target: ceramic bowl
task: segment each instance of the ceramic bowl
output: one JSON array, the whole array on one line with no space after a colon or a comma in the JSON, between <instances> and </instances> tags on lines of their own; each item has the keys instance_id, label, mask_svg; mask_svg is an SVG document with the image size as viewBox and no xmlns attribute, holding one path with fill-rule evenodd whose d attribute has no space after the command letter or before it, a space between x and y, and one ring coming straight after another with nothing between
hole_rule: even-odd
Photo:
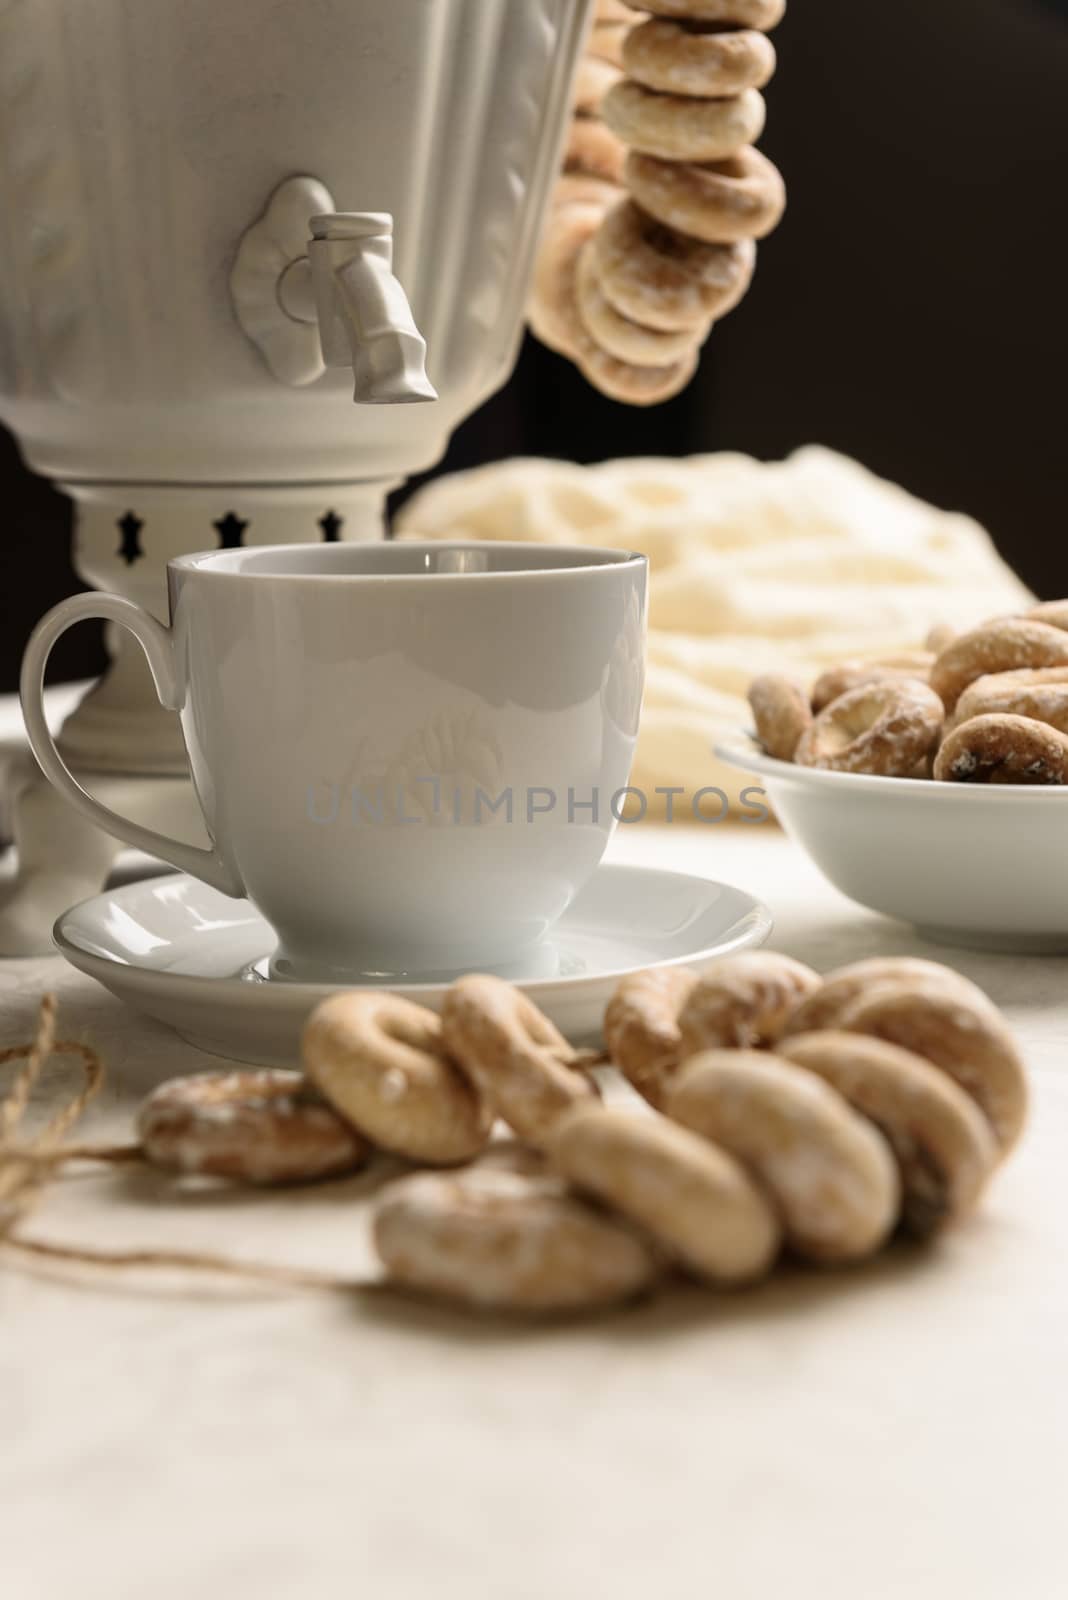
<instances>
[{"instance_id":1,"label":"ceramic bowl","mask_svg":"<svg viewBox=\"0 0 1068 1600\"><path fill-rule=\"evenodd\" d=\"M833 885L862 906L915 925L929 940L958 946L1006 952L1068 953L1068 789L1022 786L971 786L813 770L770 758L744 733L718 743L716 753L730 764L750 774L767 795L785 831L801 845Z\"/></svg>"}]
</instances>

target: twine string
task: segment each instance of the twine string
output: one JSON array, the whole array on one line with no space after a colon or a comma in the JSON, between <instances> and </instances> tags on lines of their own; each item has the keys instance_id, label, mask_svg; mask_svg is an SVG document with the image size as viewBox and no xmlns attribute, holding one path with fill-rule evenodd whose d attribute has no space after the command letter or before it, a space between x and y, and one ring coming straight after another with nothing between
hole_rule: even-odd
<instances>
[{"instance_id":1,"label":"twine string","mask_svg":"<svg viewBox=\"0 0 1068 1600\"><path fill-rule=\"evenodd\" d=\"M16 1223L36 1201L47 1172L56 1162L64 1136L78 1122L103 1083L104 1071L99 1055L90 1046L74 1040L56 1040L57 1001L55 995L47 992L40 1002L34 1039L31 1044L0 1049L0 1066L19 1059L25 1060L0 1103L0 1241L10 1234ZM83 1069L80 1087L60 1101L35 1136L25 1142L15 1140L44 1067L52 1055L74 1055Z\"/></svg>"},{"instance_id":2,"label":"twine string","mask_svg":"<svg viewBox=\"0 0 1068 1600\"><path fill-rule=\"evenodd\" d=\"M105 1071L100 1055L88 1044L56 1038L57 1000L50 992L40 1002L34 1039L29 1043L0 1049L0 1067L19 1059L24 1062L0 1100L0 1250L65 1264L112 1269L168 1269L210 1272L276 1286L379 1294L387 1287L379 1282L349 1279L337 1274L278 1264L236 1260L210 1252L149 1248L106 1250L84 1245L70 1245L15 1233L59 1168L76 1161L119 1163L141 1159L140 1145L130 1144L96 1146L62 1142L103 1086ZM76 1089L60 1101L34 1137L19 1142L17 1136L44 1066L53 1055L75 1056L82 1067L82 1081Z\"/></svg>"},{"instance_id":3,"label":"twine string","mask_svg":"<svg viewBox=\"0 0 1068 1600\"><path fill-rule=\"evenodd\" d=\"M348 1279L340 1275L281 1264L237 1260L210 1252L149 1248L121 1250L103 1250L81 1245L72 1246L42 1239L8 1235L0 1240L4 1248L35 1257L78 1266L129 1270L133 1269L182 1270L217 1273L254 1282L292 1288L367 1293L383 1292L387 1286L375 1280Z\"/></svg>"},{"instance_id":4,"label":"twine string","mask_svg":"<svg viewBox=\"0 0 1068 1600\"><path fill-rule=\"evenodd\" d=\"M34 1039L30 1046L13 1046L0 1051L0 1065L16 1059L25 1058L26 1064L15 1077L9 1091L0 1104L0 1142L6 1143L15 1127L19 1124L29 1102L33 1087L39 1076L44 1062L54 1049L57 1002L54 994L47 992L40 1002L37 1027Z\"/></svg>"}]
</instances>

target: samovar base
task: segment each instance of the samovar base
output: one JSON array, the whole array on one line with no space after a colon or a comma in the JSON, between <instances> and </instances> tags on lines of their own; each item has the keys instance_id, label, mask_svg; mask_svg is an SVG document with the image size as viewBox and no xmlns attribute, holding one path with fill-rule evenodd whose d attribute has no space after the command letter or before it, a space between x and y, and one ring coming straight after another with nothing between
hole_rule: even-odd
<instances>
[{"instance_id":1,"label":"samovar base","mask_svg":"<svg viewBox=\"0 0 1068 1600\"><path fill-rule=\"evenodd\" d=\"M126 846L82 819L48 784L28 752L21 751L8 761L4 775L9 828L13 841L0 891L0 959L52 953L52 924L63 911L103 888ZM103 802L144 825L199 844L208 842L189 778L112 774L79 774L86 787Z\"/></svg>"},{"instance_id":2,"label":"samovar base","mask_svg":"<svg viewBox=\"0 0 1068 1600\"><path fill-rule=\"evenodd\" d=\"M383 538L385 497L394 485L385 479L361 482L312 484L63 484L76 503L73 557L76 572L92 587L124 596L165 621L168 615L166 564L173 557L197 551L231 547L326 542L364 542ZM124 629L109 626L106 635L112 665L64 723L58 746L70 766L88 771L178 777L188 770L177 716L160 707L141 648Z\"/></svg>"}]
</instances>

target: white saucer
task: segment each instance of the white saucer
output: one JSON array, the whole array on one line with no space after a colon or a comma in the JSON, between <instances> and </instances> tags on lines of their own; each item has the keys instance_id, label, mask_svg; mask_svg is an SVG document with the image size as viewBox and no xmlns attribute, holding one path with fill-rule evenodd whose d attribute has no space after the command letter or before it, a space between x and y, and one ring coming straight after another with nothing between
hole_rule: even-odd
<instances>
[{"instance_id":1,"label":"white saucer","mask_svg":"<svg viewBox=\"0 0 1068 1600\"><path fill-rule=\"evenodd\" d=\"M267 980L264 975L274 938L260 914L246 901L232 900L185 874L173 874L119 887L80 903L58 919L53 933L59 950L73 966L94 977L128 1005L173 1027L185 1040L208 1052L245 1061L293 1065L301 1027L311 1007L332 990L329 985ZM729 953L765 942L773 922L767 907L740 889L686 874L605 863L576 898L554 932L557 975L516 981L572 1040L580 1043L598 1039L604 1007L621 974L652 965L688 965L698 969ZM391 989L432 1008L439 1006L446 984L389 984Z\"/></svg>"}]
</instances>

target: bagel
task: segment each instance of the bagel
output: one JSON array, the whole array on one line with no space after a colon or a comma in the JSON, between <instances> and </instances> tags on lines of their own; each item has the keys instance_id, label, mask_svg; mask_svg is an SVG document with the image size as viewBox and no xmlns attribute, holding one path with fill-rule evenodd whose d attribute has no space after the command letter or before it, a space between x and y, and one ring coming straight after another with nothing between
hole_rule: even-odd
<instances>
[{"instance_id":1,"label":"bagel","mask_svg":"<svg viewBox=\"0 0 1068 1600\"><path fill-rule=\"evenodd\" d=\"M447 1054L439 1019L433 1012L386 991L365 989L332 995L318 1005L306 1021L301 1038L301 1057L306 1073L340 1115L384 1150L432 1165L448 1165L468 1160L486 1144L493 1116Z\"/></svg>"},{"instance_id":2,"label":"bagel","mask_svg":"<svg viewBox=\"0 0 1068 1600\"><path fill-rule=\"evenodd\" d=\"M572 1185L640 1226L673 1258L707 1282L734 1285L755 1281L770 1269L777 1255L781 1236L775 1213L736 1160L693 1133L655 1113L640 1114L617 1107L593 1106L574 1111L555 1128L546 1148L551 1163Z\"/></svg>"},{"instance_id":3,"label":"bagel","mask_svg":"<svg viewBox=\"0 0 1068 1600\"><path fill-rule=\"evenodd\" d=\"M658 92L630 79L622 79L606 92L600 104L601 120L631 149L669 162L682 161L699 163L721 161L759 140L765 126L766 108L762 95L754 88L743 89L738 95L723 99L708 99Z\"/></svg>"},{"instance_id":4,"label":"bagel","mask_svg":"<svg viewBox=\"0 0 1068 1600\"><path fill-rule=\"evenodd\" d=\"M690 357L708 330L708 326L669 332L650 328L621 315L609 302L601 287L595 258L592 253L592 241L588 241L579 255L576 271L575 292L578 312L588 334L601 351L619 361L642 367L664 367Z\"/></svg>"},{"instance_id":5,"label":"bagel","mask_svg":"<svg viewBox=\"0 0 1068 1600\"><path fill-rule=\"evenodd\" d=\"M777 1053L797 1066L817 1074L880 1129L892 1149L901 1174L904 1222L914 1234L925 1235L971 1212L999 1158L991 1127L976 1104L950 1077L923 1058L881 1039L843 1032L829 1031L799 1035L778 1044Z\"/></svg>"},{"instance_id":6,"label":"bagel","mask_svg":"<svg viewBox=\"0 0 1068 1600\"><path fill-rule=\"evenodd\" d=\"M334 1111L301 1073L278 1068L197 1073L161 1084L141 1103L136 1124L142 1152L150 1164L179 1174L217 1177L260 1186L317 1180L344 1175L364 1165L372 1151L368 1142Z\"/></svg>"},{"instance_id":7,"label":"bagel","mask_svg":"<svg viewBox=\"0 0 1068 1600\"><path fill-rule=\"evenodd\" d=\"M574 118L571 122L564 156L563 173L567 176L585 175L616 186L621 183L626 153L625 147L603 123L593 118ZM554 192L554 200L558 205L569 198L567 188Z\"/></svg>"},{"instance_id":8,"label":"bagel","mask_svg":"<svg viewBox=\"0 0 1068 1600\"><path fill-rule=\"evenodd\" d=\"M696 973L687 968L664 966L628 974L620 980L606 1008L603 1031L610 1058L636 1090L655 1107L661 1104L664 1086L682 1058L683 1050L678 1014L699 979Z\"/></svg>"},{"instance_id":9,"label":"bagel","mask_svg":"<svg viewBox=\"0 0 1068 1600\"><path fill-rule=\"evenodd\" d=\"M715 97L735 95L748 88L762 89L772 78L776 65L776 49L762 32L751 30L711 33L701 32L667 19L655 17L627 31L622 42L621 63L630 78L648 89L678 95Z\"/></svg>"},{"instance_id":10,"label":"bagel","mask_svg":"<svg viewBox=\"0 0 1068 1600\"><path fill-rule=\"evenodd\" d=\"M620 70L607 61L587 54L580 62L576 76L572 111L578 116L596 117L599 113L603 97L622 77Z\"/></svg>"},{"instance_id":11,"label":"bagel","mask_svg":"<svg viewBox=\"0 0 1068 1600\"><path fill-rule=\"evenodd\" d=\"M747 1050L710 1050L691 1058L668 1087L665 1106L669 1115L730 1153L741 1162L774 1202L790 1245L804 1258L828 1264L845 1264L871 1256L885 1241L900 1215L900 1178L890 1147L880 1131L855 1113L841 1095L813 1073L803 1072L779 1057Z\"/></svg>"},{"instance_id":12,"label":"bagel","mask_svg":"<svg viewBox=\"0 0 1068 1600\"><path fill-rule=\"evenodd\" d=\"M1040 621L1062 630L1068 631L1068 600L1063 599L1053 601L1043 602L1032 608L1027 614L1029 618Z\"/></svg>"},{"instance_id":13,"label":"bagel","mask_svg":"<svg viewBox=\"0 0 1068 1600\"><path fill-rule=\"evenodd\" d=\"M554 1123L569 1108L597 1094L589 1079L571 1067L576 1053L551 1022L526 995L495 976L472 974L455 981L445 993L441 1015L442 1039L451 1056L482 1099L499 1114L519 1137L537 1145Z\"/></svg>"},{"instance_id":14,"label":"bagel","mask_svg":"<svg viewBox=\"0 0 1068 1600\"><path fill-rule=\"evenodd\" d=\"M591 342L578 314L575 294L575 279L579 254L596 232L604 213L597 201L576 201L556 210L538 256L528 313L531 326L538 338L551 349L572 359L578 359L579 352Z\"/></svg>"},{"instance_id":15,"label":"bagel","mask_svg":"<svg viewBox=\"0 0 1068 1600\"><path fill-rule=\"evenodd\" d=\"M786 12L786 0L641 0L640 9L654 15L698 23L730 25L769 31L779 24Z\"/></svg>"},{"instance_id":16,"label":"bagel","mask_svg":"<svg viewBox=\"0 0 1068 1600\"><path fill-rule=\"evenodd\" d=\"M841 1011L837 1026L843 1031L873 1035L917 1054L949 1074L976 1102L990 1123L1003 1155L1016 1144L1026 1121L1028 1101L1026 1074L1014 1040L996 1009L980 994L978 999L961 993L956 986L936 983L924 987L892 981L879 984L859 995Z\"/></svg>"},{"instance_id":17,"label":"bagel","mask_svg":"<svg viewBox=\"0 0 1068 1600\"><path fill-rule=\"evenodd\" d=\"M602 21L598 20L591 32L587 52L592 57L607 62L617 69L622 70L624 66L625 41L632 25L622 21Z\"/></svg>"},{"instance_id":18,"label":"bagel","mask_svg":"<svg viewBox=\"0 0 1068 1600\"><path fill-rule=\"evenodd\" d=\"M780 222L786 205L785 187L777 168L755 148L744 148L723 160L701 164L665 160L636 151L629 152L624 167L624 184L636 202L651 216L668 227L697 240L713 244L729 244L745 239L762 239Z\"/></svg>"},{"instance_id":19,"label":"bagel","mask_svg":"<svg viewBox=\"0 0 1068 1600\"><path fill-rule=\"evenodd\" d=\"M703 329L711 321L726 315L743 297L752 279L757 251L751 239L728 244L709 244L690 238L656 221L629 199L625 199L608 212L592 240L591 249L597 265L600 287L606 299L620 314L649 327L666 331Z\"/></svg>"},{"instance_id":20,"label":"bagel","mask_svg":"<svg viewBox=\"0 0 1068 1600\"><path fill-rule=\"evenodd\" d=\"M1068 670L1060 681L1046 681L1040 671L1037 675L1027 674L1024 681L1014 673L987 675L975 680L960 696L953 714L947 723L947 732L974 717L992 714L1004 714L1027 718L1043 723L1064 733L1068 733Z\"/></svg>"},{"instance_id":21,"label":"bagel","mask_svg":"<svg viewBox=\"0 0 1068 1600\"><path fill-rule=\"evenodd\" d=\"M794 758L799 766L848 773L903 777L911 775L936 745L942 728L943 706L937 695L917 679L900 679L864 685L842 695L821 711L799 739Z\"/></svg>"},{"instance_id":22,"label":"bagel","mask_svg":"<svg viewBox=\"0 0 1068 1600\"><path fill-rule=\"evenodd\" d=\"M663 1270L659 1256L632 1228L568 1194L557 1178L529 1175L487 1162L446 1174L418 1174L391 1184L381 1196L372 1221L372 1240L392 1284L481 1308L547 1314L569 1312L617 1303L649 1289Z\"/></svg>"},{"instance_id":23,"label":"bagel","mask_svg":"<svg viewBox=\"0 0 1068 1600\"><path fill-rule=\"evenodd\" d=\"M756 736L765 752L774 759L792 761L800 739L812 723L812 711L803 690L790 678L777 674L767 674L754 679L749 686L748 701L754 717Z\"/></svg>"},{"instance_id":24,"label":"bagel","mask_svg":"<svg viewBox=\"0 0 1068 1600\"><path fill-rule=\"evenodd\" d=\"M788 956L767 950L732 955L712 965L693 985L681 1007L677 1021L684 1057L712 1048L770 1047L779 1039L789 1017L803 997L818 990L822 981L812 969Z\"/></svg>"},{"instance_id":25,"label":"bagel","mask_svg":"<svg viewBox=\"0 0 1068 1600\"><path fill-rule=\"evenodd\" d=\"M544 343L575 361L593 384L609 397L633 405L655 404L679 391L690 380L697 363L696 344L688 353L665 365L640 365L618 359L596 344L580 314L577 297L577 276L580 253L597 229L603 212L597 205L576 203L558 211L538 260L529 314L532 328Z\"/></svg>"},{"instance_id":26,"label":"bagel","mask_svg":"<svg viewBox=\"0 0 1068 1600\"><path fill-rule=\"evenodd\" d=\"M823 672L813 686L811 694L812 709L817 713L849 691L872 684L909 678L927 681L934 658L934 653L923 651L877 661L846 661Z\"/></svg>"},{"instance_id":27,"label":"bagel","mask_svg":"<svg viewBox=\"0 0 1068 1600\"><path fill-rule=\"evenodd\" d=\"M970 684L982 676L1017 669L1032 669L1068 666L1068 633L1045 622L1028 618L1002 618L958 636L936 657L930 673L930 686L942 701L947 713L952 713L961 695Z\"/></svg>"},{"instance_id":28,"label":"bagel","mask_svg":"<svg viewBox=\"0 0 1068 1600\"><path fill-rule=\"evenodd\" d=\"M957 725L944 740L935 758L933 775L937 782L1002 785L1063 786L1068 783L1068 735L1056 728L1027 716L990 713L973 717Z\"/></svg>"},{"instance_id":29,"label":"bagel","mask_svg":"<svg viewBox=\"0 0 1068 1600\"><path fill-rule=\"evenodd\" d=\"M891 983L904 987L948 987L958 993L966 1004L989 1007L990 1003L984 992L956 971L941 964L914 957L876 957L849 964L827 974L818 987L803 995L786 1020L782 1038L804 1033L837 1029L843 1012L855 1001L877 985Z\"/></svg>"}]
</instances>

